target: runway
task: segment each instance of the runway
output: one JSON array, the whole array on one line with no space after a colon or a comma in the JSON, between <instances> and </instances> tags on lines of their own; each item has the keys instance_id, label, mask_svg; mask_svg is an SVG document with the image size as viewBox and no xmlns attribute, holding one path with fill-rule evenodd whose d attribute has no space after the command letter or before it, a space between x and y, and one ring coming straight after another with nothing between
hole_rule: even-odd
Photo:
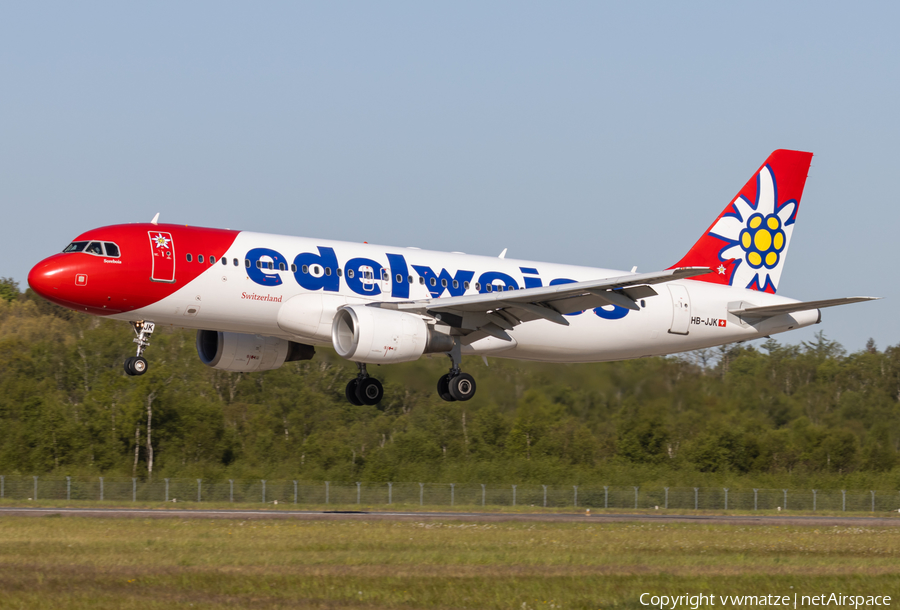
<instances>
[{"instance_id":1,"label":"runway","mask_svg":"<svg viewBox=\"0 0 900 610\"><path fill-rule=\"evenodd\" d=\"M900 517L828 516L804 515L791 516L773 515L711 515L602 513L587 515L583 513L508 513L486 512L412 512L370 511L331 511L216 509L167 509L89 508L47 508L3 507L0 511L0 516L20 516L43 517L56 515L63 516L101 518L168 518L191 519L266 519L333 520L453 521L476 522L573 522L592 523L635 522L758 525L833 526L900 526Z\"/></svg>"}]
</instances>

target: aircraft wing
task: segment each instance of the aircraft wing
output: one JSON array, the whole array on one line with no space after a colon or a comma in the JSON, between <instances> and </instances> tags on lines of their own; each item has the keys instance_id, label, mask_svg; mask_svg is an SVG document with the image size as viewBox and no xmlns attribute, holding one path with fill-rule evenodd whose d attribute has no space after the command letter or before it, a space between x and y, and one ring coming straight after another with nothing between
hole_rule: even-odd
<instances>
[{"instance_id":1,"label":"aircraft wing","mask_svg":"<svg viewBox=\"0 0 900 610\"><path fill-rule=\"evenodd\" d=\"M754 306L743 308L729 310L729 313L740 317L751 318L765 318L802 311L817 309L880 299L882 297L866 297L858 296L814 301L800 302L758 307Z\"/></svg>"},{"instance_id":2,"label":"aircraft wing","mask_svg":"<svg viewBox=\"0 0 900 610\"><path fill-rule=\"evenodd\" d=\"M512 340L506 331L524 322L541 319L567 326L569 321L562 315L608 305L615 305L634 310L640 309L635 301L658 294L651 285L710 273L708 267L686 267L651 273L626 275L617 277L518 290L489 292L471 295L400 302L381 302L376 306L432 316L465 334L462 343L467 344L491 335L504 340Z\"/></svg>"}]
</instances>

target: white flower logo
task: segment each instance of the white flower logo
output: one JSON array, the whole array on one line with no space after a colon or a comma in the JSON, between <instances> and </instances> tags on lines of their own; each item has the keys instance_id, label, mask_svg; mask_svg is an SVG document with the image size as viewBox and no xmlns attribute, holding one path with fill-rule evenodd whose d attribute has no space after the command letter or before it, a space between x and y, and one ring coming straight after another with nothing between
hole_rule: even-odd
<instances>
[{"instance_id":1,"label":"white flower logo","mask_svg":"<svg viewBox=\"0 0 900 610\"><path fill-rule=\"evenodd\" d=\"M156 234L158 235L152 238L156 245L156 248L167 248L169 244L170 240L166 237L161 234Z\"/></svg>"},{"instance_id":2,"label":"white flower logo","mask_svg":"<svg viewBox=\"0 0 900 610\"><path fill-rule=\"evenodd\" d=\"M709 234L729 243L719 253L720 262L735 260L734 271L728 284L763 290L769 288L774 292L781 274L784 259L792 231L797 204L796 200L789 200L776 209L777 187L769 167L765 166L757 176L757 191L756 202L752 203L743 196L738 197L733 203L734 212L723 215L710 230Z\"/></svg>"}]
</instances>

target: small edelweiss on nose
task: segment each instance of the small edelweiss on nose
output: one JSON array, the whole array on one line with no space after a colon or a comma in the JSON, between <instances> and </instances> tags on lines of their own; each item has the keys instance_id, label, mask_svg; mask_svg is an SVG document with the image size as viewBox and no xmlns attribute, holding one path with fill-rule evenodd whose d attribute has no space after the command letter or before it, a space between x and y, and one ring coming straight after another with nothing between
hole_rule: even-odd
<instances>
[{"instance_id":1,"label":"small edelweiss on nose","mask_svg":"<svg viewBox=\"0 0 900 610\"><path fill-rule=\"evenodd\" d=\"M157 248L164 248L168 246L169 242L168 238L160 234L159 234L153 238Z\"/></svg>"}]
</instances>

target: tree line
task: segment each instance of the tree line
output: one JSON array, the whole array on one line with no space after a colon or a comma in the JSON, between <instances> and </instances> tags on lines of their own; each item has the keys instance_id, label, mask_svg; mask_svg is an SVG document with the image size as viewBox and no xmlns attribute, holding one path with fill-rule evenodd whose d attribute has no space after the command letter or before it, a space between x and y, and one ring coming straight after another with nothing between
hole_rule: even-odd
<instances>
[{"instance_id":1,"label":"tree line","mask_svg":"<svg viewBox=\"0 0 900 610\"><path fill-rule=\"evenodd\" d=\"M879 350L872 339L862 351L850 354L820 332L812 342L787 346L771 339L759 346L733 345L681 355L609 363L566 365L466 358L462 366L478 380L478 395L469 402L444 403L435 392L436 381L450 366L443 355L369 371L384 381L386 397L379 408L348 404L343 389L357 368L321 347L313 360L287 364L277 370L246 375L207 368L197 359L193 331L159 327L147 352L150 370L144 377L126 377L122 362L135 351L128 324L79 314L49 303L7 278L0 281L0 473L158 477L269 478L345 481L412 481L472 483L630 484L796 486L900 488L900 345Z\"/></svg>"}]
</instances>

